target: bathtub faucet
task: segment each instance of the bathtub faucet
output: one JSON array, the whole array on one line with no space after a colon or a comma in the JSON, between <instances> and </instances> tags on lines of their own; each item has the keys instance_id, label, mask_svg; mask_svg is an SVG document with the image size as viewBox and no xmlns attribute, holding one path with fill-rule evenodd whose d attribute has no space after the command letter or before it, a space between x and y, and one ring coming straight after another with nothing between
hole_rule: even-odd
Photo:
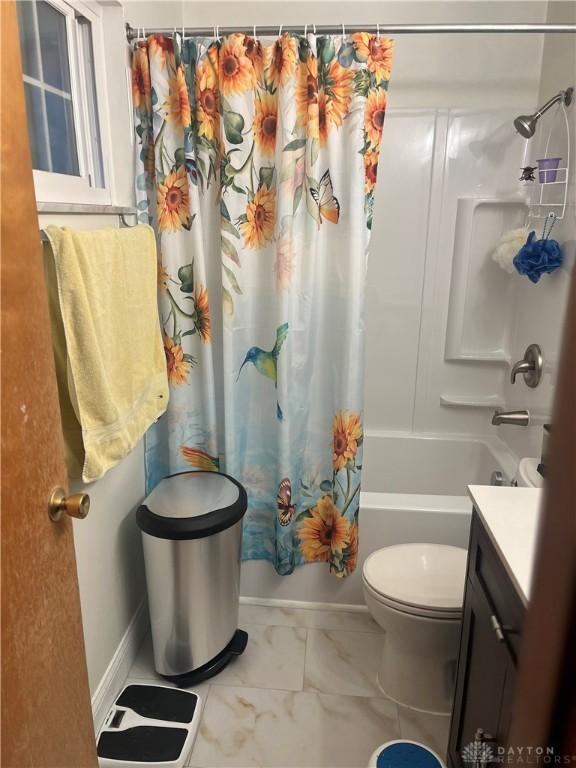
<instances>
[{"instance_id":1,"label":"bathtub faucet","mask_svg":"<svg viewBox=\"0 0 576 768\"><path fill-rule=\"evenodd\" d=\"M496 426L503 425L503 424L521 426L528 426L530 423L530 412L527 410L520 410L507 412L496 410L493 415L491 423Z\"/></svg>"}]
</instances>

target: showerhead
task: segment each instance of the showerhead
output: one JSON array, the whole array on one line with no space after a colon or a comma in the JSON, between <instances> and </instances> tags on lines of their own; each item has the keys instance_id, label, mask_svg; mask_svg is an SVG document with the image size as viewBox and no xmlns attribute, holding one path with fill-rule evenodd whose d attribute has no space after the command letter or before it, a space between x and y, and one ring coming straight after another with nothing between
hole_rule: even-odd
<instances>
[{"instance_id":1,"label":"showerhead","mask_svg":"<svg viewBox=\"0 0 576 768\"><path fill-rule=\"evenodd\" d=\"M539 115L535 114L536 115L522 115L517 117L514 121L514 126L517 132L522 136L527 139L531 138L534 135Z\"/></svg>"},{"instance_id":2,"label":"showerhead","mask_svg":"<svg viewBox=\"0 0 576 768\"><path fill-rule=\"evenodd\" d=\"M514 126L517 132L526 139L533 137L536 129L537 123L541 116L556 103L563 102L565 106L569 106L572 102L573 88L570 87L554 96L532 115L520 115L514 121Z\"/></svg>"}]
</instances>

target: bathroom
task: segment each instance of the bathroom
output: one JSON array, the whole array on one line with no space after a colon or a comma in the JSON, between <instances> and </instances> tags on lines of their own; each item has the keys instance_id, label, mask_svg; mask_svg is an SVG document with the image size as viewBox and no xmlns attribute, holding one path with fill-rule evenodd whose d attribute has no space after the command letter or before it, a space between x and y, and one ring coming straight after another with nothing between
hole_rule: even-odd
<instances>
[{"instance_id":1,"label":"bathroom","mask_svg":"<svg viewBox=\"0 0 576 768\"><path fill-rule=\"evenodd\" d=\"M467 743L493 744L475 735L501 727L478 721L470 731L475 696L459 685L467 618L461 597L470 582L476 544L493 564L519 615L532 606L524 586L489 529L495 505L508 520L521 519L511 536L528 541L519 556L525 571L533 556L536 523L527 531L526 516L536 518L544 483L540 472L559 376L562 336L576 251L575 108L568 91L576 82L576 8L572 2L322 2L195 2L191 0L32 0L16 4L24 76L38 229L118 230L126 236L136 223L147 223L157 191L146 187L145 124L138 101L137 56L144 56L152 88L160 92L166 73L149 41L160 33L185 52L194 40L222 46L238 31L270 48L278 40L309 40L314 48L325 34L343 55L361 29L380 51L393 39L385 69L386 105L376 180L357 179L356 149L342 142L329 157L330 175L317 174L317 186L299 202L298 216L318 205L317 220L306 226L309 257L332 247L336 269L271 265L256 261L249 249L220 258L221 239L241 249L236 208L228 227L212 217L213 187L191 184L188 217L177 233L155 231L171 297L183 298L189 262L210 303L209 325L189 326L180 370L189 376L184 386L170 377L168 412L98 479L85 484L72 473L58 482L75 498L87 493L91 508L84 520L41 520L55 556L67 530L67 566L77 570L77 586L62 624L77 625L73 639L37 618L35 670L63 667L56 683L46 674L37 706L51 701L51 686L62 712L77 714L77 731L85 730L87 708L91 732L31 746L24 736L5 753L6 766L97 766L96 739L112 722L116 699L125 685L174 685L156 672L150 617L171 589L163 582L154 601L139 508L163 478L189 470L221 469L247 487L249 505L244 527L237 627L248 634L246 649L217 674L182 688L199 694L186 754L169 764L203 767L415 765L369 761L390 741L414 742L451 768L477 765L461 755ZM307 491L339 485L354 518L359 543L342 573L341 562L303 562L282 549L304 506ZM410 587L424 562L432 584L436 563L459 602L434 613L431 594L395 599L419 608L401 628L388 625L395 609L366 583L368 557L386 548L409 545L393 568L398 590ZM258 485L267 481L258 462L243 463L241 453L258 456L253 442L236 440L250 415L275 435L262 451L274 466L273 517L280 517L276 552L258 550ZM318 430L314 406L323 411L323 385L342 415L328 429L346 433L348 453L331 481L322 472L326 457L298 436L307 417ZM539 240L558 242L561 264L534 282L511 263L533 228ZM69 85L43 85L33 62L55 47L69 46ZM35 93L69 98L75 107L47 138ZM51 173L56 153L74 159L73 131L92 180L82 187L78 171ZM269 351L277 338L277 381L262 375L247 350ZM234 154L249 133L233 119L223 126L231 167L240 168ZM563 25L569 31L463 31L462 25ZM307 336L318 360L309 390L295 344ZM379 674L394 633L407 650L407 662L394 655L388 686ZM160 290L162 333L176 338L176 315ZM536 121L530 139L514 125L518 116L529 116L563 92ZM55 661L73 645L76 674L65 680L66 666ZM86 79L84 111L74 103L80 77ZM2 578L30 591L17 567ZM33 405L23 398L17 414L34 422ZM291 315L287 340L282 337L279 308ZM179 430L191 452L175 451L173 434ZM299 324L294 285L299 287L305 312ZM344 246L337 243L338 216L346 228ZM451 651L444 659L438 638L442 630ZM158 764L102 759L100 765ZM276 214L276 242L281 242L284 218ZM268 162L280 173L286 150ZM57 716L49 715L44 730L57 732ZM372 71L361 57L352 64L357 72ZM434 651L412 649L420 635ZM207 169L185 167L190 175L209 177ZM515 660L520 652L509 638L504 644ZM491 612L506 624L494 596ZM351 217L362 223L355 244ZM559 157L551 171L537 162ZM350 168L337 171L339 153ZM16 691L28 684L16 675Z\"/></svg>"}]
</instances>

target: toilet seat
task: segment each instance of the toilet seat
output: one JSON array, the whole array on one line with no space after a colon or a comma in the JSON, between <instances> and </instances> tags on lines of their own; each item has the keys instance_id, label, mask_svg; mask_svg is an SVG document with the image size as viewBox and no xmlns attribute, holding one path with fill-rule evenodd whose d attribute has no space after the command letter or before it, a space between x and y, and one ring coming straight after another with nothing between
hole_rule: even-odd
<instances>
[{"instance_id":1,"label":"toilet seat","mask_svg":"<svg viewBox=\"0 0 576 768\"><path fill-rule=\"evenodd\" d=\"M454 621L460 622L462 617L462 610L452 610L444 611L440 609L427 608L422 606L416 606L391 599L377 592L363 579L364 590L377 602L401 613L423 618L427 618L439 620Z\"/></svg>"},{"instance_id":2,"label":"toilet seat","mask_svg":"<svg viewBox=\"0 0 576 768\"><path fill-rule=\"evenodd\" d=\"M363 579L365 586L376 600L396 610L414 615L434 618L459 619L462 611L467 559L467 551L455 546L424 543L395 545L383 548L369 555L363 566Z\"/></svg>"}]
</instances>

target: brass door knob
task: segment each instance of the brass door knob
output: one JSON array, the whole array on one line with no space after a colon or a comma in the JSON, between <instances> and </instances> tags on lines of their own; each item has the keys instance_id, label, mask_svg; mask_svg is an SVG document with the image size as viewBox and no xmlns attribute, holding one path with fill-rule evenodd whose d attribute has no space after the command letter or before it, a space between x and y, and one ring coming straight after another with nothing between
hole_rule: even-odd
<instances>
[{"instance_id":1,"label":"brass door knob","mask_svg":"<svg viewBox=\"0 0 576 768\"><path fill-rule=\"evenodd\" d=\"M52 491L48 505L48 512L51 519L56 522L60 520L63 514L79 519L84 519L88 514L90 507L90 498L88 494L83 493L66 496L65 490L61 487L56 487Z\"/></svg>"}]
</instances>

